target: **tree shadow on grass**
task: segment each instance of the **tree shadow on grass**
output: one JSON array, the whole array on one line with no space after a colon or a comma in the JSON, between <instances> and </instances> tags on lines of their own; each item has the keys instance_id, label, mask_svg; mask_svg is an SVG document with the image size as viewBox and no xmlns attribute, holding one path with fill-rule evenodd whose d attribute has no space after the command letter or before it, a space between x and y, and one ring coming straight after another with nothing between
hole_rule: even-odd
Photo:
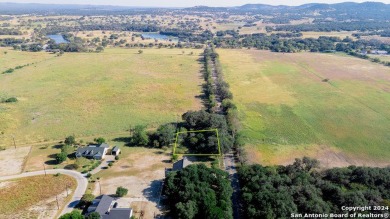
<instances>
[{"instance_id":1,"label":"tree shadow on grass","mask_svg":"<svg viewBox=\"0 0 390 219\"><path fill-rule=\"evenodd\" d=\"M43 162L47 165L56 165L59 163L55 160L50 160Z\"/></svg>"},{"instance_id":2,"label":"tree shadow on grass","mask_svg":"<svg viewBox=\"0 0 390 219\"><path fill-rule=\"evenodd\" d=\"M149 187L146 188L142 191L144 196L145 196L148 201L157 203L159 198L162 184L162 181L160 180L154 180L150 183Z\"/></svg>"},{"instance_id":3,"label":"tree shadow on grass","mask_svg":"<svg viewBox=\"0 0 390 219\"><path fill-rule=\"evenodd\" d=\"M63 145L61 144L56 144L58 145L53 145L52 148L55 149L61 149Z\"/></svg>"},{"instance_id":4,"label":"tree shadow on grass","mask_svg":"<svg viewBox=\"0 0 390 219\"><path fill-rule=\"evenodd\" d=\"M131 141L131 137L120 137L112 139L112 141L119 142L130 143Z\"/></svg>"},{"instance_id":5,"label":"tree shadow on grass","mask_svg":"<svg viewBox=\"0 0 390 219\"><path fill-rule=\"evenodd\" d=\"M50 158L54 158L55 159L56 158L56 154L51 154L46 157Z\"/></svg>"}]
</instances>

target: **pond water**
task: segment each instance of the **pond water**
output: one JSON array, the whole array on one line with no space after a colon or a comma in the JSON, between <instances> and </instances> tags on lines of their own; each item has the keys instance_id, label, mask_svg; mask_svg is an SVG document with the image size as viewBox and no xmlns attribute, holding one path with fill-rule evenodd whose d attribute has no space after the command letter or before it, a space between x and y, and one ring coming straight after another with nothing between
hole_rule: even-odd
<instances>
[{"instance_id":1,"label":"pond water","mask_svg":"<svg viewBox=\"0 0 390 219\"><path fill-rule=\"evenodd\" d=\"M62 43L70 43L64 39L62 35L47 35L48 38L49 36L49 38L54 40L57 44Z\"/></svg>"},{"instance_id":2,"label":"pond water","mask_svg":"<svg viewBox=\"0 0 390 219\"><path fill-rule=\"evenodd\" d=\"M142 36L147 39L151 39L164 40L169 40L171 39L173 41L177 41L179 40L175 37L170 36L161 34L159 33L142 33Z\"/></svg>"}]
</instances>

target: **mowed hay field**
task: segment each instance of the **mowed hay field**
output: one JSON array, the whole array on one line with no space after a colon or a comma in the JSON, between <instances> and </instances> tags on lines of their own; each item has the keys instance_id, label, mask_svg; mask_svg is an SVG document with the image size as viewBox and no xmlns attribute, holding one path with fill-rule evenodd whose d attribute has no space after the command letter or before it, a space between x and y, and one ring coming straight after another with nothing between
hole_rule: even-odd
<instances>
[{"instance_id":1,"label":"mowed hay field","mask_svg":"<svg viewBox=\"0 0 390 219\"><path fill-rule=\"evenodd\" d=\"M65 175L61 175L57 176L53 175L48 175L46 176L42 175L40 176L35 176L6 181L0 181L0 218L54 218L58 211L56 197L57 195L58 203L61 208L72 196L67 196L67 189L69 194L69 195L73 193L77 185L76 180L69 176Z\"/></svg>"},{"instance_id":2,"label":"mowed hay field","mask_svg":"<svg viewBox=\"0 0 390 219\"><path fill-rule=\"evenodd\" d=\"M168 122L176 121L181 114L189 110L196 110L202 107L201 100L197 97L201 92L202 78L200 72L201 65L198 61L201 50L180 49L145 49L142 54L138 54L138 49L107 49L102 53L67 53L60 57L53 57L32 65L16 70L11 74L0 74L0 94L3 98L16 97L20 100L16 103L0 103L0 134L0 146L9 146L13 144L11 135L15 135L16 145L22 144L62 139L68 135L74 134L78 137L96 135L101 135L126 131L131 127L139 124L154 126ZM21 65L32 56L47 56L47 53L35 53L8 51L7 56L19 56ZM18 64L15 60L13 65Z\"/></svg>"},{"instance_id":3,"label":"mowed hay field","mask_svg":"<svg viewBox=\"0 0 390 219\"><path fill-rule=\"evenodd\" d=\"M243 134L246 138L248 153L252 161L267 164L284 164L293 162L294 158L306 155L318 158L325 166L366 165L383 166L389 164L390 149L390 68L361 59L331 54L307 53L287 54L253 50L218 50L226 79L229 83L234 96L234 100L238 107L242 123ZM323 79L329 79L328 83Z\"/></svg>"}]
</instances>

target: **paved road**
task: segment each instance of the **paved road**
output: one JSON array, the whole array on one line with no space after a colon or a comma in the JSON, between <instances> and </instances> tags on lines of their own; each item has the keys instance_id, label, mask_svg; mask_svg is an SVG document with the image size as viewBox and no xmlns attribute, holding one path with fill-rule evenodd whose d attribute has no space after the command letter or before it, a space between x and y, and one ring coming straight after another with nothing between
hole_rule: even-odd
<instances>
[{"instance_id":1,"label":"paved road","mask_svg":"<svg viewBox=\"0 0 390 219\"><path fill-rule=\"evenodd\" d=\"M233 190L232 200L233 206L233 218L236 219L240 219L240 203L239 201L240 189L237 171L236 168L235 157L232 151L224 155L224 161L225 169L229 174L229 176Z\"/></svg>"},{"instance_id":2,"label":"paved road","mask_svg":"<svg viewBox=\"0 0 390 219\"><path fill-rule=\"evenodd\" d=\"M62 169L51 169L46 171L47 174L54 174L59 173L67 175L72 177L76 179L77 183L77 187L70 202L68 203L62 211L60 215L71 212L73 209L77 204L85 192L87 188L88 181L83 174L80 173L75 171ZM32 176L43 175L45 174L45 171L37 171L33 172L26 172L18 175L4 176L0 177L0 181L8 180L26 177Z\"/></svg>"}]
</instances>

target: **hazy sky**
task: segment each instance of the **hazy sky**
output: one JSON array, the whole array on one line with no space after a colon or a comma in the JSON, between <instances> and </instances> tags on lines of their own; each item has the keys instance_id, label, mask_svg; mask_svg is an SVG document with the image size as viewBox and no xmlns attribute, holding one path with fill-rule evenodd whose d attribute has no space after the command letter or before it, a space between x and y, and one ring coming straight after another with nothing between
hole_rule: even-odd
<instances>
[{"instance_id":1,"label":"hazy sky","mask_svg":"<svg viewBox=\"0 0 390 219\"><path fill-rule=\"evenodd\" d=\"M365 0L362 1L358 0L318 0L314 1L302 0L0 0L0 2L30 3L41 3L64 4L82 4L105 5L114 5L137 6L147 6L184 7L200 5L215 6L236 6L245 4L250 3L257 3L277 5L299 5L307 3L333 3L349 1L360 2L364 2ZM381 0L380 2L388 3L389 5L390 0Z\"/></svg>"}]
</instances>

